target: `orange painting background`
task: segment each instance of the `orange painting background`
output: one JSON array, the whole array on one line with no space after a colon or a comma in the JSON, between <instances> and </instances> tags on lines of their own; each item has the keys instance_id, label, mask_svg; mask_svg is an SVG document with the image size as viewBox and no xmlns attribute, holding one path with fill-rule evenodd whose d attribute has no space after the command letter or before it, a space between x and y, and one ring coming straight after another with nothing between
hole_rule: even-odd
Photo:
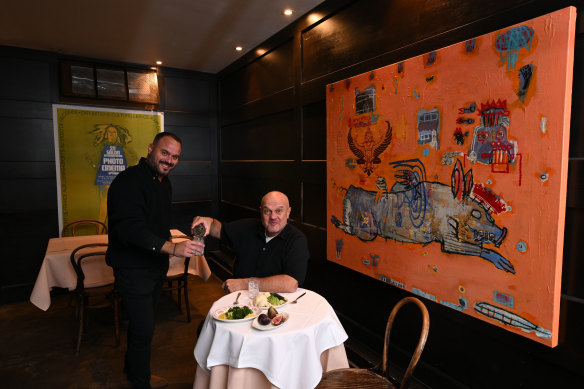
<instances>
[{"instance_id":1,"label":"orange painting background","mask_svg":"<svg viewBox=\"0 0 584 389\"><path fill-rule=\"evenodd\" d=\"M483 245L499 253L513 264L516 274L505 272L480 257L442 252L439 241L425 245L399 242L379 236L366 242L329 224L327 230L327 259L378 279L385 277L401 283L406 291L420 290L440 303L458 304L462 297L469 303L462 312L552 347L558 344L559 312L564 224L575 22L576 10L571 7L476 38L476 47L473 53L466 53L464 42L438 50L435 65L425 66L428 54L405 60L403 72L398 75L398 63L327 85L327 221L335 217L343 221L343 196L350 185L375 192L377 177L385 177L389 191L397 179L390 162L418 158L424 165L428 181L450 185L453 165L441 165L442 154L457 151L465 173L472 168L474 183L490 189L507 204L507 212L492 215L498 226L507 228L508 232L500 247ZM519 157L506 173L494 173L489 165L470 161L468 155L475 127L480 123L478 109L494 100L506 101L509 116L508 139L517 142ZM390 146L378 156L381 160L369 176L350 159L357 159L349 148L347 138L350 121L379 115L377 123L370 126L375 140L382 138L386 129L385 121L389 121L393 129ZM535 31L531 46L520 48L515 66L508 70L508 61L494 48L497 35L519 26L529 26ZM552 333L546 339L474 312L473 304L484 301L518 315ZM417 115L422 108L427 111L437 108L440 113L439 149L418 144ZM376 88L376 111L356 115L355 88L362 92L372 85ZM534 65L533 77L523 103L518 97L520 67ZM494 299L495 291L513 298L512 307L499 304ZM458 145L453 135L457 127L468 133L462 145ZM469 106L474 101L478 110L471 114L459 114L459 109ZM378 266L363 263L371 254L380 256ZM362 142L365 128L354 128L351 135ZM456 123L459 117L476 119L473 125ZM339 259L336 254L337 240L344 241ZM524 251L517 249L522 242L527 246Z\"/></svg>"}]
</instances>

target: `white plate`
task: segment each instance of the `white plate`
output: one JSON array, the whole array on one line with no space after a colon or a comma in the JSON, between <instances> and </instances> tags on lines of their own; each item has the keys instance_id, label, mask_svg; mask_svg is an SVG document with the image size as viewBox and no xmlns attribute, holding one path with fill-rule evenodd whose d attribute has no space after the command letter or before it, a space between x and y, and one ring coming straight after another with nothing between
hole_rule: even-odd
<instances>
[{"instance_id":1,"label":"white plate","mask_svg":"<svg viewBox=\"0 0 584 389\"><path fill-rule=\"evenodd\" d=\"M290 314L286 312L279 312L279 314L282 314L286 319L286 321L282 322L279 326L275 326L271 323L267 325L262 325L258 322L258 318L256 317L253 322L252 325L253 328L263 331L267 331L277 329L282 327L287 324L290 319Z\"/></svg>"},{"instance_id":2,"label":"white plate","mask_svg":"<svg viewBox=\"0 0 584 389\"><path fill-rule=\"evenodd\" d=\"M283 304L279 305L272 305L265 307L258 307L264 310L268 310L270 307L274 307L274 308L278 309L288 304L288 299L280 294L280 296L284 298L285 302ZM250 303L251 306L255 306L253 304L253 298Z\"/></svg>"},{"instance_id":3,"label":"white plate","mask_svg":"<svg viewBox=\"0 0 584 389\"><path fill-rule=\"evenodd\" d=\"M247 306L253 311L253 315L249 315L248 317L242 319L238 319L232 320L220 318L219 315L226 312L231 308L235 306L236 305L231 305L226 307L218 309L213 312L213 318L220 321L232 323L241 322L252 320L258 316L262 312L261 308L253 306ZM242 307L242 305L238 305L236 306Z\"/></svg>"}]
</instances>

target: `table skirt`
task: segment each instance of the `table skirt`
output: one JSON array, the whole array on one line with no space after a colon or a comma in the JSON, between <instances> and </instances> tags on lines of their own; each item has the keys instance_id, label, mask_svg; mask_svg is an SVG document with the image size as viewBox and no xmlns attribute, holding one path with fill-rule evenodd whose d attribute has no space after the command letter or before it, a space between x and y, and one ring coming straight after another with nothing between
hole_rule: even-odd
<instances>
[{"instance_id":1,"label":"table skirt","mask_svg":"<svg viewBox=\"0 0 584 389\"><path fill-rule=\"evenodd\" d=\"M219 365L211 367L211 375L208 374L197 364L193 389L246 389L250 388L259 389L279 389L271 383L261 371L253 368L236 368L226 365ZM336 369L349 367L344 345L342 344L327 350L321 354L320 361L324 372Z\"/></svg>"}]
</instances>

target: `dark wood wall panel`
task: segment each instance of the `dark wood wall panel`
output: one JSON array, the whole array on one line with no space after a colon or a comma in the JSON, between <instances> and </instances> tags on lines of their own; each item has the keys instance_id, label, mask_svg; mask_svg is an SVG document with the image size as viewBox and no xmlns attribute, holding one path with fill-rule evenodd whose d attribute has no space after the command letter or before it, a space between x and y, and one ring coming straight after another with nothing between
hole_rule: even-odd
<instances>
[{"instance_id":1,"label":"dark wood wall panel","mask_svg":"<svg viewBox=\"0 0 584 389\"><path fill-rule=\"evenodd\" d=\"M3 137L5 144L10 144L12 147L6 147L0 158L4 161L55 161L55 154L53 144L54 135L52 119L20 118L9 117L3 119Z\"/></svg>"},{"instance_id":2,"label":"dark wood wall panel","mask_svg":"<svg viewBox=\"0 0 584 389\"><path fill-rule=\"evenodd\" d=\"M266 116L253 119L245 122L223 126L221 130L221 160L291 160L296 158L298 154L297 149L289 146L298 144L299 131L294 128L293 117L293 111L283 111Z\"/></svg>"},{"instance_id":3,"label":"dark wood wall panel","mask_svg":"<svg viewBox=\"0 0 584 389\"><path fill-rule=\"evenodd\" d=\"M367 0L336 2L328 0L315 11L324 15L323 21L310 27L305 20L266 41L276 47L290 40L294 42L287 60L295 77L284 98L274 99L274 94L253 92L253 103L249 100L250 91L237 89L253 83L265 73L255 74L249 63L260 65L263 59L245 57L219 74L220 93L230 93L229 100L220 99L219 115L222 121L220 150L231 152L237 142L239 155L259 155L254 138L247 141L242 134L233 142L233 132L250 131L256 125L246 125L247 121L261 120L284 110L291 112L291 130L302 136L291 140L283 154L292 156L290 164L263 163L258 166L248 163L220 163L219 174L223 191L220 216L236 218L242 215L258 216L254 210L276 171L285 170L280 186L295 197L301 187L302 215L294 214L294 223L308 236L311 255L305 286L325 296L336 310L351 339L380 355L384 328L390 310L397 301L411 293L336 264L333 258L326 259L326 195L326 162L319 162L326 159L326 85L360 73L366 72L571 5L583 9L584 1L506 0L485 0L403 1ZM439 388L554 387L579 385L584 378L581 363L584 359L584 337L580 328L584 315L584 283L581 276L584 265L582 235L584 217L582 203L584 147L584 107L582 78L584 17L578 14L571 131L566 226L562 291L560 345L551 349L431 301L423 300L431 314L430 336L420 364L414 375L429 386ZM390 358L404 370L407 365L415 328L407 325L417 320L411 312L405 314L406 326L394 340ZM298 207L296 197L292 203L293 210ZM286 69L281 77L288 77L290 69ZM269 76L276 80L280 74L274 73ZM368 296L364 303L360 296Z\"/></svg>"},{"instance_id":4,"label":"dark wood wall panel","mask_svg":"<svg viewBox=\"0 0 584 389\"><path fill-rule=\"evenodd\" d=\"M292 57L293 47L292 40L288 40L256 60L239 69L222 80L220 88L222 109L228 111L232 108L270 95L293 86L294 80L294 69L290 64L290 58ZM238 90L238 94L233 92Z\"/></svg>"},{"instance_id":5,"label":"dark wood wall panel","mask_svg":"<svg viewBox=\"0 0 584 389\"><path fill-rule=\"evenodd\" d=\"M4 55L0 55L0 76L2 80L2 88L0 88L0 98L15 100L31 100L35 102L42 101L48 102L52 100L52 91L54 91L56 86L51 81L56 78L56 74L50 74L53 69L53 65L57 62L53 59L49 62L30 59L28 54L23 51L15 49L8 49ZM19 55L19 57L15 57L11 55Z\"/></svg>"},{"instance_id":6,"label":"dark wood wall panel","mask_svg":"<svg viewBox=\"0 0 584 389\"><path fill-rule=\"evenodd\" d=\"M319 101L313 104L305 105L302 109L302 160L326 160L326 105L324 101Z\"/></svg>"},{"instance_id":7,"label":"dark wood wall panel","mask_svg":"<svg viewBox=\"0 0 584 389\"><path fill-rule=\"evenodd\" d=\"M326 206L322 206L326 203L327 194L326 185L326 162L303 162L301 171L302 183L302 203L303 207L302 222L310 224L322 228L326 228Z\"/></svg>"}]
</instances>

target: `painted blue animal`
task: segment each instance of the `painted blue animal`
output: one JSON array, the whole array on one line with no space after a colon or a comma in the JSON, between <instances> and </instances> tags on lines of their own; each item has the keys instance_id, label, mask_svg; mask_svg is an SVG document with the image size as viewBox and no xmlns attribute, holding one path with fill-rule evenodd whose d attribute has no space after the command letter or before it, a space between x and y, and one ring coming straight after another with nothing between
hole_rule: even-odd
<instances>
[{"instance_id":1,"label":"painted blue animal","mask_svg":"<svg viewBox=\"0 0 584 389\"><path fill-rule=\"evenodd\" d=\"M397 241L424 245L433 242L440 242L443 252L480 257L492 263L497 268L514 274L515 270L511 262L495 251L483 246L490 243L499 248L507 233L507 229L498 227L486 207L471 196L474 183L471 169L464 175L461 162L457 159L452 173L450 185L426 181L425 169L421 161L416 159L391 163L398 172L395 177L399 179L388 192L384 177L379 177L377 184L379 191L369 191L351 185L347 190L343 202L343 217L341 221L333 215L331 222L339 229L364 241L371 241L378 236Z\"/></svg>"}]
</instances>

